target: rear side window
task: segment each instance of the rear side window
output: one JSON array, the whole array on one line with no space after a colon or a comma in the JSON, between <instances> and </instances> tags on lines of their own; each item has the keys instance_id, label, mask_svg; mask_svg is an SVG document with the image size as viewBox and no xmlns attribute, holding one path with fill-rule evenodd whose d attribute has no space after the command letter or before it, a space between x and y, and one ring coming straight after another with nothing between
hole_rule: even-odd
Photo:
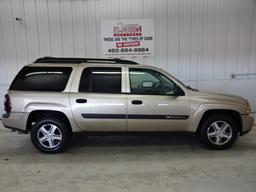
<instances>
[{"instance_id":1,"label":"rear side window","mask_svg":"<svg viewBox=\"0 0 256 192\"><path fill-rule=\"evenodd\" d=\"M71 67L24 67L18 74L14 80L9 90L35 91L42 91L59 92L63 91L65 88L68 80L71 73L72 69Z\"/></svg>"},{"instance_id":2,"label":"rear side window","mask_svg":"<svg viewBox=\"0 0 256 192\"><path fill-rule=\"evenodd\" d=\"M117 68L99 67L88 67L90 68L85 68L82 74L80 82L79 91L80 92L104 93L121 93L121 68Z\"/></svg>"}]
</instances>

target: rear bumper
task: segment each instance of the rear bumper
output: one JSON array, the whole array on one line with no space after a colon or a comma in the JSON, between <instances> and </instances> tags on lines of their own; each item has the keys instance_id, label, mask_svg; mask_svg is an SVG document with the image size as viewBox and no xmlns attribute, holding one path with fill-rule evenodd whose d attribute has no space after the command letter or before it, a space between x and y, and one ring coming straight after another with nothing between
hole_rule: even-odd
<instances>
[{"instance_id":1,"label":"rear bumper","mask_svg":"<svg viewBox=\"0 0 256 192\"><path fill-rule=\"evenodd\" d=\"M12 112L8 114L4 114L2 117L2 120L4 127L10 129L19 131L23 133L27 133L26 124L29 113L22 113L16 112Z\"/></svg>"},{"instance_id":2,"label":"rear bumper","mask_svg":"<svg viewBox=\"0 0 256 192\"><path fill-rule=\"evenodd\" d=\"M244 135L250 132L253 126L254 120L254 118L252 116L248 115L241 115L242 123L242 133L239 135Z\"/></svg>"}]
</instances>

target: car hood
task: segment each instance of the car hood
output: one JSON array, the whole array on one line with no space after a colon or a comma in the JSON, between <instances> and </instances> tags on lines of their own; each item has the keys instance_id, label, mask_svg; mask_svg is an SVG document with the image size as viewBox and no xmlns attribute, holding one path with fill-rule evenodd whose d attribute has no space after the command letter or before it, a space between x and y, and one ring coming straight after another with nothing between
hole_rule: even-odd
<instances>
[{"instance_id":1,"label":"car hood","mask_svg":"<svg viewBox=\"0 0 256 192\"><path fill-rule=\"evenodd\" d=\"M213 93L209 92L202 92L200 91L194 92L194 90L192 95L194 95L194 96L209 100L220 100L229 102L242 103L246 104L248 101L245 99L239 96L228 94Z\"/></svg>"}]
</instances>

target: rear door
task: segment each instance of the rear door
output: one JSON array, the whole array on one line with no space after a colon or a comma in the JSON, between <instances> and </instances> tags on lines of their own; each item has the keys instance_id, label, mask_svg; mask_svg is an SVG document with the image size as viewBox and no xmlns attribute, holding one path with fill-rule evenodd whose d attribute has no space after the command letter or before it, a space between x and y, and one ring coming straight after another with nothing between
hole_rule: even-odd
<instances>
[{"instance_id":1,"label":"rear door","mask_svg":"<svg viewBox=\"0 0 256 192\"><path fill-rule=\"evenodd\" d=\"M81 70L81 77L78 82L78 91L70 93L70 102L74 118L79 128L89 131L126 131L126 95L122 93L124 88L123 83L122 67L105 67L100 66L96 67L86 67Z\"/></svg>"}]
</instances>

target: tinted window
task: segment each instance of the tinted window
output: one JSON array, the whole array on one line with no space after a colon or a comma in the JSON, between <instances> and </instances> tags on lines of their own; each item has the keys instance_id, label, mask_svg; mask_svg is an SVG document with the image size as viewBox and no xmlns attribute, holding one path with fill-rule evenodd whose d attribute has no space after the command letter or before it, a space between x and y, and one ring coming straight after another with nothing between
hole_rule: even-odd
<instances>
[{"instance_id":1,"label":"tinted window","mask_svg":"<svg viewBox=\"0 0 256 192\"><path fill-rule=\"evenodd\" d=\"M135 68L129 70L130 82L131 93L136 94L158 95L173 95L175 90L176 84L169 79L165 76L157 71L156 71L149 69L143 69Z\"/></svg>"},{"instance_id":2,"label":"tinted window","mask_svg":"<svg viewBox=\"0 0 256 192\"><path fill-rule=\"evenodd\" d=\"M73 68L67 67L24 67L19 73L14 80L10 88L12 90L34 91L49 91L60 92L64 90L65 88L71 72Z\"/></svg>"},{"instance_id":3,"label":"tinted window","mask_svg":"<svg viewBox=\"0 0 256 192\"><path fill-rule=\"evenodd\" d=\"M84 92L105 93L121 93L121 68L100 68L94 67L96 68L85 68L82 74L79 88L79 92Z\"/></svg>"}]
</instances>

